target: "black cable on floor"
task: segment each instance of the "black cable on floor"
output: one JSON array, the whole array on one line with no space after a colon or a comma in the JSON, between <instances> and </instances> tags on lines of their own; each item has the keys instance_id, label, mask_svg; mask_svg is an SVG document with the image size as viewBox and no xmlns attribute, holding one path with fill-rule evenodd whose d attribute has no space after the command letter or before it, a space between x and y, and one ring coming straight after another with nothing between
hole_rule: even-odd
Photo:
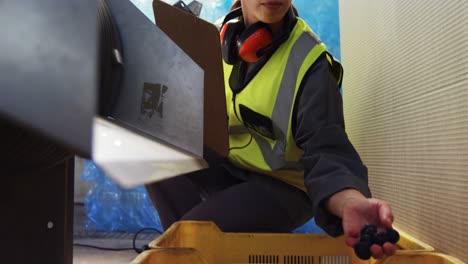
<instances>
[{"instance_id":1,"label":"black cable on floor","mask_svg":"<svg viewBox=\"0 0 468 264\"><path fill-rule=\"evenodd\" d=\"M73 246L77 246L91 248L100 250L115 251L121 251L134 250L134 248L110 248L97 246L88 244L78 243L73 243Z\"/></svg>"},{"instance_id":2,"label":"black cable on floor","mask_svg":"<svg viewBox=\"0 0 468 264\"><path fill-rule=\"evenodd\" d=\"M147 230L151 230L157 232L155 233L161 234L164 232L160 230L159 229L150 227L140 229L137 233L135 233L133 238L132 241L132 248L128 247L119 248L105 247L98 246L90 244L77 243L73 243L74 246L77 246L91 248L101 250L116 251L120 251L133 250L138 253L141 253L146 250L150 249L148 245L144 245L140 248L136 248L136 240L138 236L138 235Z\"/></svg>"},{"instance_id":3,"label":"black cable on floor","mask_svg":"<svg viewBox=\"0 0 468 264\"><path fill-rule=\"evenodd\" d=\"M137 248L136 245L136 239L139 234L146 230L150 230L155 231L160 234L164 233L160 230L155 228L149 227L145 228L140 229L137 233L136 232L133 238L133 248L136 252L140 254L141 253L146 250L150 249L148 245L145 245L141 248Z\"/></svg>"},{"instance_id":4,"label":"black cable on floor","mask_svg":"<svg viewBox=\"0 0 468 264\"><path fill-rule=\"evenodd\" d=\"M143 247L139 248L136 247L136 240L138 236L138 235L147 230L151 230L156 232L156 233L160 234L164 233L162 231L156 228L148 227L140 229L138 232L136 232L132 240L132 248L118 248L102 247L89 244L77 243L73 243L74 246L77 246L91 248L101 250L116 251L120 251L133 250L139 254L146 250L150 249L148 245L143 245Z\"/></svg>"}]
</instances>

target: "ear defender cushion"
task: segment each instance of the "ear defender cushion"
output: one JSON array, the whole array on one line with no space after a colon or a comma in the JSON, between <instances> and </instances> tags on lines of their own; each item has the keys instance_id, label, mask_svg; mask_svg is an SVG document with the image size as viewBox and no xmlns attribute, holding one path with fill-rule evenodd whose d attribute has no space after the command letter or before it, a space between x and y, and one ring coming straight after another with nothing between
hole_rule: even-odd
<instances>
[{"instance_id":1,"label":"ear defender cushion","mask_svg":"<svg viewBox=\"0 0 468 264\"><path fill-rule=\"evenodd\" d=\"M261 51L265 51L271 46L272 42L272 34L271 30L268 25L262 22L258 22L248 27L239 37L236 42L239 57L246 62L253 63L259 60L261 56Z\"/></svg>"},{"instance_id":2,"label":"ear defender cushion","mask_svg":"<svg viewBox=\"0 0 468 264\"><path fill-rule=\"evenodd\" d=\"M222 28L220 32L220 37L222 54L224 61L228 64L232 65L237 62L239 58L236 43L237 38L238 39L239 35L244 28L242 20L235 22L229 22L225 24Z\"/></svg>"}]
</instances>

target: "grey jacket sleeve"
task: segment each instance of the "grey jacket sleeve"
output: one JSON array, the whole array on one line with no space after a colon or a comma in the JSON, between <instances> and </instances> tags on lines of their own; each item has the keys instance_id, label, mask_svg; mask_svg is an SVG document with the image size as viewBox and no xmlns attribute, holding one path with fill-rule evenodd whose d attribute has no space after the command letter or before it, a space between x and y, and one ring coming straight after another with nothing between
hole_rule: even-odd
<instances>
[{"instance_id":1,"label":"grey jacket sleeve","mask_svg":"<svg viewBox=\"0 0 468 264\"><path fill-rule=\"evenodd\" d=\"M344 123L342 98L335 78L331 73L330 67L325 57L321 57L308 71L301 85L294 109L293 130L296 144L305 151L301 160L304 166L305 184L309 196L312 201L316 223L326 231L329 235L336 236L343 234L341 219L329 213L324 207L324 203L330 196L344 189L356 189L367 197L371 196L368 186L367 170L345 132Z\"/></svg>"}]
</instances>

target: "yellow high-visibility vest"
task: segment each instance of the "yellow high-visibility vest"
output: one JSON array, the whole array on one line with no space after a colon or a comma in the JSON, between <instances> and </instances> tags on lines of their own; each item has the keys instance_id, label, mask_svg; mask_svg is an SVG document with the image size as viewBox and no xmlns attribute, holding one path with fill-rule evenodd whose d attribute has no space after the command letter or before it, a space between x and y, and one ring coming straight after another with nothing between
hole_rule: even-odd
<instances>
[{"instance_id":1,"label":"yellow high-visibility vest","mask_svg":"<svg viewBox=\"0 0 468 264\"><path fill-rule=\"evenodd\" d=\"M224 62L225 91L229 124L229 138L230 150L228 158L232 163L240 167L270 175L305 191L304 180L304 170L299 161L304 152L296 145L293 137L291 125L294 103L302 80L307 71L321 55L325 53L340 86L342 78L342 67L327 51L326 47L303 20L299 18L288 39L273 54L262 68L243 90L234 95L229 85L229 79L233 66ZM245 120L247 115L257 121L252 122Z\"/></svg>"}]
</instances>

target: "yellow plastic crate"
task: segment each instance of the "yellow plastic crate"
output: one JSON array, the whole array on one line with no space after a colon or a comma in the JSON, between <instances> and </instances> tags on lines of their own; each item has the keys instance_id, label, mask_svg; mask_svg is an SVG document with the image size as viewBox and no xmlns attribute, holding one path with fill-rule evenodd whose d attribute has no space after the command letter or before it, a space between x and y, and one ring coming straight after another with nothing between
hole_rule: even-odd
<instances>
[{"instance_id":1,"label":"yellow plastic crate","mask_svg":"<svg viewBox=\"0 0 468 264\"><path fill-rule=\"evenodd\" d=\"M432 247L404 233L400 232L401 237L398 246L402 249L397 251L397 255L378 261L372 259L364 261L356 257L352 248L346 246L344 237L335 238L322 234L279 234L257 233L224 233L212 222L190 221L182 221L173 224L168 230L149 245L153 249L143 252L131 264L152 264L167 263L174 264L185 263L196 264L227 264L233 263L258 264L262 263L281 264L388 264L416 263L435 264L443 263L448 264L457 264L462 262L445 255L434 253Z\"/></svg>"}]
</instances>

